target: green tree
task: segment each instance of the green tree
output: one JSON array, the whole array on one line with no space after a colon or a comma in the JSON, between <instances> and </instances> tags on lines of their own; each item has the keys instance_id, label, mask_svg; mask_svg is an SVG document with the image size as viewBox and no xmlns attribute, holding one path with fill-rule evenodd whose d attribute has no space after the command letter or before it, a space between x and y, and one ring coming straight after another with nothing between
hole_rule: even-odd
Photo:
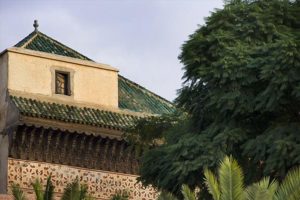
<instances>
[{"instance_id":1,"label":"green tree","mask_svg":"<svg viewBox=\"0 0 300 200\"><path fill-rule=\"evenodd\" d=\"M164 144L158 147L148 150L141 159L141 180L144 185L152 185L160 189L164 189L175 193L179 191L182 184L204 188L201 182L203 176L202 169L206 167L216 168L220 159L227 154L233 155L247 172L245 176L246 184L259 180L264 176L269 176L281 180L290 168L300 164L300 60L300 1L276 0L236 0L227 2L223 9L217 10L206 19L206 24L200 27L184 44L179 58L184 66L184 85L180 90L176 102L179 107L187 112L191 122L185 123L191 125L184 130L177 124L162 132L167 134L162 136Z\"/></svg>"}]
</instances>

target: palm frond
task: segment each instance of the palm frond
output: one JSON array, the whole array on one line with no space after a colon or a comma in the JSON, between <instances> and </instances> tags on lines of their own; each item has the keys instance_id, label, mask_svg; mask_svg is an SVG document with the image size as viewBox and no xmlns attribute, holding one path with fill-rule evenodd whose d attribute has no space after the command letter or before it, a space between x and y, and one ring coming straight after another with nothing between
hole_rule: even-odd
<instances>
[{"instance_id":1,"label":"palm frond","mask_svg":"<svg viewBox=\"0 0 300 200\"><path fill-rule=\"evenodd\" d=\"M36 179L34 183L32 183L33 188L36 196L36 200L43 200L43 193L44 195L43 191L43 187L39 179Z\"/></svg>"},{"instance_id":2,"label":"palm frond","mask_svg":"<svg viewBox=\"0 0 300 200\"><path fill-rule=\"evenodd\" d=\"M226 156L220 164L218 173L219 175L220 186L221 196L221 200L243 200L244 198L244 178L243 173L241 168L238 164L237 161L230 156L230 157Z\"/></svg>"},{"instance_id":3,"label":"palm frond","mask_svg":"<svg viewBox=\"0 0 300 200\"><path fill-rule=\"evenodd\" d=\"M97 199L91 196L92 195L88 195L83 199L86 200L95 200Z\"/></svg>"},{"instance_id":4,"label":"palm frond","mask_svg":"<svg viewBox=\"0 0 300 200\"><path fill-rule=\"evenodd\" d=\"M129 192L125 190L119 190L121 191L117 191L111 198L111 200L128 200L129 198Z\"/></svg>"},{"instance_id":5,"label":"palm frond","mask_svg":"<svg viewBox=\"0 0 300 200\"><path fill-rule=\"evenodd\" d=\"M61 199L62 200L93 200L94 198L89 195L88 194L88 186L84 184L80 184L78 179L77 179L71 183L67 184L67 185L64 190L63 195Z\"/></svg>"},{"instance_id":6,"label":"palm frond","mask_svg":"<svg viewBox=\"0 0 300 200\"><path fill-rule=\"evenodd\" d=\"M182 188L182 193L184 197L184 200L196 200L195 194L187 185L183 185Z\"/></svg>"},{"instance_id":7,"label":"palm frond","mask_svg":"<svg viewBox=\"0 0 300 200\"><path fill-rule=\"evenodd\" d=\"M15 200L26 200L26 198L23 191L21 190L20 186L16 184L12 184L12 193Z\"/></svg>"},{"instance_id":8,"label":"palm frond","mask_svg":"<svg viewBox=\"0 0 300 200\"><path fill-rule=\"evenodd\" d=\"M297 167L297 168L290 171L289 171L287 175L281 184L278 190L275 195L275 200L299 200L300 198L300 167Z\"/></svg>"},{"instance_id":9,"label":"palm frond","mask_svg":"<svg viewBox=\"0 0 300 200\"><path fill-rule=\"evenodd\" d=\"M168 192L164 191L162 191L159 196L157 200L178 200L175 196Z\"/></svg>"},{"instance_id":10,"label":"palm frond","mask_svg":"<svg viewBox=\"0 0 300 200\"><path fill-rule=\"evenodd\" d=\"M67 184L67 185L64 190L62 198L62 200L80 200L81 196L80 186L79 183L78 179L77 179L71 183Z\"/></svg>"},{"instance_id":11,"label":"palm frond","mask_svg":"<svg viewBox=\"0 0 300 200\"><path fill-rule=\"evenodd\" d=\"M47 179L47 182L46 187L44 193L44 200L51 200L53 199L54 191L54 187L51 180L51 176L50 175Z\"/></svg>"},{"instance_id":12,"label":"palm frond","mask_svg":"<svg viewBox=\"0 0 300 200\"><path fill-rule=\"evenodd\" d=\"M213 197L214 200L220 200L220 190L217 178L214 175L209 169L205 169L204 172L205 180L205 184L209 192Z\"/></svg>"},{"instance_id":13,"label":"palm frond","mask_svg":"<svg viewBox=\"0 0 300 200\"><path fill-rule=\"evenodd\" d=\"M271 178L267 177L265 178L264 178L260 181L251 185L246 188L246 194L245 192L246 198L246 200L262 200L260 199L267 200L273 200L275 193L277 190L278 186L278 182L276 181L270 181L270 179Z\"/></svg>"},{"instance_id":14,"label":"palm frond","mask_svg":"<svg viewBox=\"0 0 300 200\"><path fill-rule=\"evenodd\" d=\"M87 198L88 194L88 190L86 189L88 189L87 185L83 184L84 185L80 185L80 191L79 189L80 195L79 199L81 200L85 200Z\"/></svg>"}]
</instances>

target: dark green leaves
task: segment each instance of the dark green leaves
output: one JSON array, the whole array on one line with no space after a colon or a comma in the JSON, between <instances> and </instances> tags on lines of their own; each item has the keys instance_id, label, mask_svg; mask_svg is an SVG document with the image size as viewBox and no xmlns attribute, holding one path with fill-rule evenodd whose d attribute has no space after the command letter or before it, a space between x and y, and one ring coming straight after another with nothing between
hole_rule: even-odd
<instances>
[{"instance_id":1,"label":"dark green leaves","mask_svg":"<svg viewBox=\"0 0 300 200\"><path fill-rule=\"evenodd\" d=\"M201 170L206 166L216 167L216 161L224 154L232 154L246 170L245 179L247 183L258 179L264 175L268 175L281 179L287 172L292 167L300 164L299 156L300 152L300 21L300 1L276 0L227 1L224 9L215 11L211 16L206 19L206 24L193 33L183 45L181 54L179 58L184 66L184 85L179 91L176 101L179 107L187 111L191 117L191 124L185 130L171 128L173 136L177 140L172 140L172 134L165 138L165 145L149 151L142 157L141 179L144 184L150 184L171 191L177 191L181 184L186 183L191 186L202 185L196 180L202 177Z\"/></svg>"},{"instance_id":2,"label":"dark green leaves","mask_svg":"<svg viewBox=\"0 0 300 200\"><path fill-rule=\"evenodd\" d=\"M299 1L260 0L262 1L233 1L227 2L224 9L217 11L207 18L206 25L198 29L183 46L182 53L179 58L184 65L185 73L185 85L180 91L177 101L179 105L185 107L192 115L194 127L198 127L198 134L208 134L212 139L212 143L216 144L225 153L234 155L239 159L250 158L250 163L246 161L247 165L251 163L254 171L258 164L265 175L283 176L289 168L300 163L299 158L294 155L299 155L300 115L300 23L300 5ZM205 122L199 127L199 122Z\"/></svg>"}]
</instances>

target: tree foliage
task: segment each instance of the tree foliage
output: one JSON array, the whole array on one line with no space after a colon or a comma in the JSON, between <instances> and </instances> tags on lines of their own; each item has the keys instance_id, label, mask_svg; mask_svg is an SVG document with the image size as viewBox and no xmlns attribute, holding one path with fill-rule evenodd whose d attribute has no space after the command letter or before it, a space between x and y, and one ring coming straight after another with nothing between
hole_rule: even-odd
<instances>
[{"instance_id":1,"label":"tree foliage","mask_svg":"<svg viewBox=\"0 0 300 200\"><path fill-rule=\"evenodd\" d=\"M179 58L184 66L184 83L179 92L176 102L179 107L187 112L191 122L182 123L187 119L161 132L164 139L164 144L146 152L141 161L141 182L146 185L152 184L158 188L174 192L179 191L182 184L186 184L192 187L197 185L202 187L203 167L216 167L220 158L227 154L233 155L247 172L245 176L246 183L257 181L263 176L269 176L281 180L290 168L300 164L300 19L300 1L276 0L263 0L255 1L238 0L227 1L223 9L217 10L206 19L206 24L198 29L184 44ZM181 123L190 127L181 126Z\"/></svg>"}]
</instances>

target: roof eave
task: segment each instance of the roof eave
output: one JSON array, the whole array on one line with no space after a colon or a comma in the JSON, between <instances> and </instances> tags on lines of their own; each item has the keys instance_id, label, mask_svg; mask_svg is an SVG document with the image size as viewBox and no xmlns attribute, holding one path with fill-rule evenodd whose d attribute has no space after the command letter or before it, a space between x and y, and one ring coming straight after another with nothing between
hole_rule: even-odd
<instances>
[{"instance_id":1,"label":"roof eave","mask_svg":"<svg viewBox=\"0 0 300 200\"><path fill-rule=\"evenodd\" d=\"M105 137L112 139L122 140L122 136L124 132L124 130L116 129L112 127L97 127L89 125L81 124L71 123L55 120L46 119L33 117L26 116L21 114L20 117L20 121L19 125L26 124L27 126L31 126L47 128L51 128L55 130L68 131L72 133L76 133L81 134L98 136Z\"/></svg>"}]
</instances>

